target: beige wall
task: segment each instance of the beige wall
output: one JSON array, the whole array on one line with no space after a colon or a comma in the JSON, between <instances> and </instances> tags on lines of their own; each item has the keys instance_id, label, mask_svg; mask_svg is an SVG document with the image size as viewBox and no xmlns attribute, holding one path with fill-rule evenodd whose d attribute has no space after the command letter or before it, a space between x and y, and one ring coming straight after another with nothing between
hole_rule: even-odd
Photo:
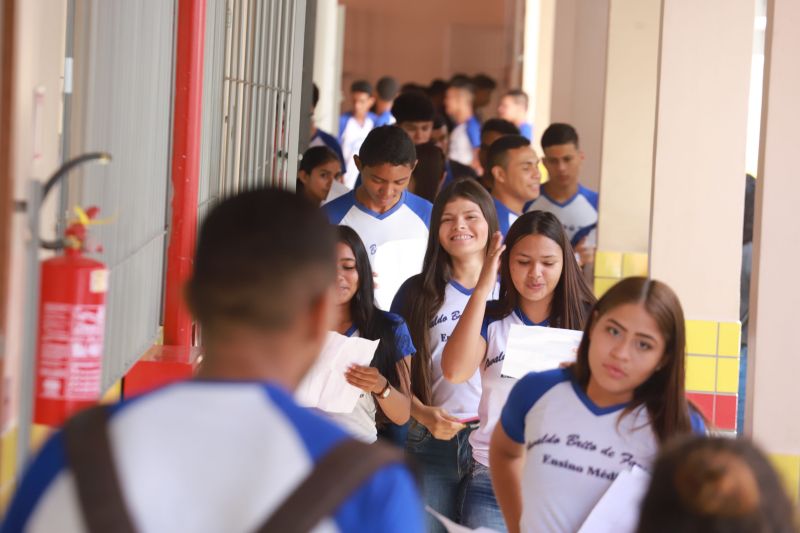
<instances>
[{"instance_id":1,"label":"beige wall","mask_svg":"<svg viewBox=\"0 0 800 533\"><path fill-rule=\"evenodd\" d=\"M366 78L374 84L382 75L393 75L400 83L411 82L427 84L434 78L447 78L459 71L471 75L482 71L496 79L503 90L511 71L509 52L510 30L506 29L507 11L514 5L502 0L409 0L401 2L376 2L372 0L341 0L346 9L345 44L342 84L346 90L354 79ZM486 110L493 115L494 108Z\"/></svg>"},{"instance_id":2,"label":"beige wall","mask_svg":"<svg viewBox=\"0 0 800 533\"><path fill-rule=\"evenodd\" d=\"M774 8L767 30L767 45L759 175L756 205L753 271L750 306L748 398L748 423L746 427L770 453L800 455L800 419L796 414L797 378L800 374L800 360L795 332L797 311L800 307L800 286L795 282L800 261L800 223L797 219L797 199L800 195L800 183L797 172L797 125L800 120L800 106L796 98L800 91L800 64L797 59L797 52L800 48L800 5L794 0L773 0ZM800 475L799 467L794 476Z\"/></svg>"},{"instance_id":3,"label":"beige wall","mask_svg":"<svg viewBox=\"0 0 800 533\"><path fill-rule=\"evenodd\" d=\"M658 55L661 0L610 0L608 47L602 146L598 246L600 250L632 252L647 252L649 244L650 211Z\"/></svg>"},{"instance_id":4,"label":"beige wall","mask_svg":"<svg viewBox=\"0 0 800 533\"><path fill-rule=\"evenodd\" d=\"M671 0L664 3L660 55L654 170L650 271L653 277L666 281L677 291L688 317L716 320L738 320L748 92L753 38L754 0Z\"/></svg>"}]
</instances>

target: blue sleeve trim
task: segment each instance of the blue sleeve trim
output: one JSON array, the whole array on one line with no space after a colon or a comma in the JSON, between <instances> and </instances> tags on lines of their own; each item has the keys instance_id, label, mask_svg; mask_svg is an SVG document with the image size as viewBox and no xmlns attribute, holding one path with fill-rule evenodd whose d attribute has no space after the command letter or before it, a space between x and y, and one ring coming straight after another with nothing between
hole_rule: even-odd
<instances>
[{"instance_id":1,"label":"blue sleeve trim","mask_svg":"<svg viewBox=\"0 0 800 533\"><path fill-rule=\"evenodd\" d=\"M327 216L331 224L339 224L355 204L355 191L353 190L341 196L322 206L322 208Z\"/></svg>"},{"instance_id":2,"label":"blue sleeve trim","mask_svg":"<svg viewBox=\"0 0 800 533\"><path fill-rule=\"evenodd\" d=\"M417 274L407 279L400 287L394 297L390 307L390 312L402 316L401 312L406 308L409 301L410 301L414 286L419 282L421 275ZM407 316L402 318L407 319Z\"/></svg>"},{"instance_id":3,"label":"blue sleeve trim","mask_svg":"<svg viewBox=\"0 0 800 533\"><path fill-rule=\"evenodd\" d=\"M467 120L466 129L467 135L473 148L479 148L481 144L481 127L480 123L474 115Z\"/></svg>"},{"instance_id":4,"label":"blue sleeve trim","mask_svg":"<svg viewBox=\"0 0 800 533\"><path fill-rule=\"evenodd\" d=\"M402 317L394 313L384 312L385 316L394 324L395 341L397 349L398 361L402 360L402 358L415 354L416 351L409 331L407 325Z\"/></svg>"},{"instance_id":5,"label":"blue sleeve trim","mask_svg":"<svg viewBox=\"0 0 800 533\"><path fill-rule=\"evenodd\" d=\"M571 245L574 247L585 237L589 235L597 226L597 223L584 227L580 228L575 234L571 240Z\"/></svg>"},{"instance_id":6,"label":"blue sleeve trim","mask_svg":"<svg viewBox=\"0 0 800 533\"><path fill-rule=\"evenodd\" d=\"M484 312L484 316L482 324L480 333L484 340L488 342L488 328L492 322L500 320L496 318L492 318L489 316L492 310L496 309L499 303L497 300L493 300L486 303L486 307Z\"/></svg>"},{"instance_id":7,"label":"blue sleeve trim","mask_svg":"<svg viewBox=\"0 0 800 533\"><path fill-rule=\"evenodd\" d=\"M583 195L589 202L596 211L598 211L599 197L598 193L583 186L579 184L579 194Z\"/></svg>"},{"instance_id":8,"label":"blue sleeve trim","mask_svg":"<svg viewBox=\"0 0 800 533\"><path fill-rule=\"evenodd\" d=\"M59 431L48 440L27 470L13 498L0 531L5 532L14 532L25 531L30 518L43 495L60 472L66 468L66 458L62 432Z\"/></svg>"},{"instance_id":9,"label":"blue sleeve trim","mask_svg":"<svg viewBox=\"0 0 800 533\"><path fill-rule=\"evenodd\" d=\"M532 125L526 122L521 124L519 128L520 130L520 134L524 137L528 139L530 141L532 140L533 130Z\"/></svg>"},{"instance_id":10,"label":"blue sleeve trim","mask_svg":"<svg viewBox=\"0 0 800 533\"><path fill-rule=\"evenodd\" d=\"M690 406L689 409L689 413L692 431L694 433L698 435L707 435L707 428L702 416L700 413Z\"/></svg>"},{"instance_id":11,"label":"blue sleeve trim","mask_svg":"<svg viewBox=\"0 0 800 533\"><path fill-rule=\"evenodd\" d=\"M432 208L432 204L427 200L412 193L406 192L405 204L423 221L428 229L430 228L430 221Z\"/></svg>"},{"instance_id":12,"label":"blue sleeve trim","mask_svg":"<svg viewBox=\"0 0 800 533\"><path fill-rule=\"evenodd\" d=\"M508 437L518 443L525 444L525 418L536 402L546 393L555 386L570 379L567 369L557 369L544 372L527 374L515 384L501 413L501 424Z\"/></svg>"}]
</instances>

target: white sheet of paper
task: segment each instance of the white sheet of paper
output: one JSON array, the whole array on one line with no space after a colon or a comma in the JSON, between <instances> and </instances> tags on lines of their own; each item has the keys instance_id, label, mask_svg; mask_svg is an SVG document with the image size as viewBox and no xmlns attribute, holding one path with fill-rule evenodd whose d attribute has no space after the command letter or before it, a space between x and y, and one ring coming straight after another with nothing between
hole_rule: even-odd
<instances>
[{"instance_id":1,"label":"white sheet of paper","mask_svg":"<svg viewBox=\"0 0 800 533\"><path fill-rule=\"evenodd\" d=\"M622 471L596 505L577 533L632 533L636 530L639 518L641 501L644 497L649 486L651 475L644 470L635 466L629 471Z\"/></svg>"},{"instance_id":2,"label":"white sheet of paper","mask_svg":"<svg viewBox=\"0 0 800 533\"><path fill-rule=\"evenodd\" d=\"M393 298L400 287L408 278L421 272L423 262L427 244L426 239L401 239L388 242L378 246L376 251L371 260L373 271L377 273L375 296L376 301L379 307L384 310L389 310Z\"/></svg>"},{"instance_id":3,"label":"white sheet of paper","mask_svg":"<svg viewBox=\"0 0 800 533\"><path fill-rule=\"evenodd\" d=\"M470 533L474 532L483 533L497 533L496 530L484 527L480 527L476 529L472 529L468 527L460 525L454 522L436 511L429 506L426 506L426 510L432 515L438 519L448 533Z\"/></svg>"},{"instance_id":4,"label":"white sheet of paper","mask_svg":"<svg viewBox=\"0 0 800 533\"><path fill-rule=\"evenodd\" d=\"M369 340L358 337L348 337L335 332L329 332L321 353L314 365L306 375L295 391L295 399L301 405L308 407L315 407L328 412L337 413L351 413L354 409L362 391L346 382L344 374L349 365L354 364L365 366L370 364L380 340Z\"/></svg>"},{"instance_id":5,"label":"white sheet of paper","mask_svg":"<svg viewBox=\"0 0 800 533\"><path fill-rule=\"evenodd\" d=\"M558 368L561 363L574 361L576 357L576 352L582 337L582 331L536 326L528 326L512 324L505 352L502 370L502 375L519 379L530 372L538 372Z\"/></svg>"}]
</instances>

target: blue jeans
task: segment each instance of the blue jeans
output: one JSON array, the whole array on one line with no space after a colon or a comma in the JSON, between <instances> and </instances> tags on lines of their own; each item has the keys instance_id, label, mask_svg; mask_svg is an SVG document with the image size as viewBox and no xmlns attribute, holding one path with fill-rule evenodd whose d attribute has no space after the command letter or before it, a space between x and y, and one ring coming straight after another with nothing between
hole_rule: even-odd
<instances>
[{"instance_id":1,"label":"blue jeans","mask_svg":"<svg viewBox=\"0 0 800 533\"><path fill-rule=\"evenodd\" d=\"M406 451L410 459L418 468L422 487L422 493L425 504L445 516L458 523L460 519L459 513L464 484L471 470L472 450L468 440L470 429L465 429L461 431L449 441L435 439L425 426L412 420L408 432ZM445 529L430 513L426 513L426 532L431 533L445 533Z\"/></svg>"},{"instance_id":2,"label":"blue jeans","mask_svg":"<svg viewBox=\"0 0 800 533\"><path fill-rule=\"evenodd\" d=\"M492 487L489 469L473 459L472 464L472 469L465 484L461 512L461 524L470 528L487 527L502 533L507 531L506 526Z\"/></svg>"}]
</instances>

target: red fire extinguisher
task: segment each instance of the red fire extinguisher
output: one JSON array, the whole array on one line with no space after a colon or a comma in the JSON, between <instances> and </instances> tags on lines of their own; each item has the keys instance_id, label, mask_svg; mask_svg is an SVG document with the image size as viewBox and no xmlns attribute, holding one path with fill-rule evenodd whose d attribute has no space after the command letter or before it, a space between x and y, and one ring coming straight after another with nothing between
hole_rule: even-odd
<instances>
[{"instance_id":1,"label":"red fire extinguisher","mask_svg":"<svg viewBox=\"0 0 800 533\"><path fill-rule=\"evenodd\" d=\"M78 220L72 222L65 232L65 254L41 262L41 282L37 347L36 392L34 422L51 426L59 426L76 411L96 403L100 396L105 314L105 296L108 285L108 270L102 262L85 257L87 227L99 211L95 206L84 211L77 209Z\"/></svg>"}]
</instances>

